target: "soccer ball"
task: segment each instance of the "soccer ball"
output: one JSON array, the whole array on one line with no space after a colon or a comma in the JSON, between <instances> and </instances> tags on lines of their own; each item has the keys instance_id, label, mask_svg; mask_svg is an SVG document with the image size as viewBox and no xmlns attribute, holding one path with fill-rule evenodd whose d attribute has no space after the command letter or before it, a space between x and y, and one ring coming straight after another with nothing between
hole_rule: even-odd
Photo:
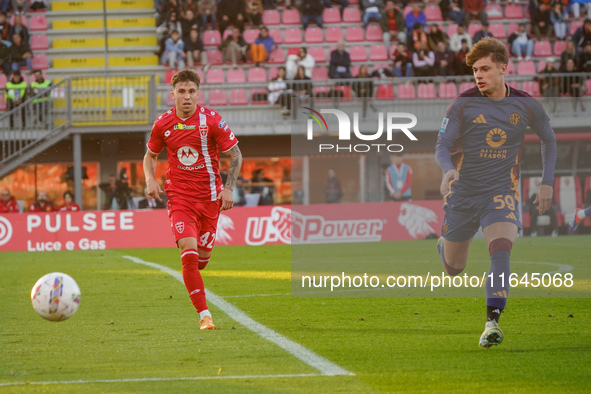
<instances>
[{"instance_id":1,"label":"soccer ball","mask_svg":"<svg viewBox=\"0 0 591 394\"><path fill-rule=\"evenodd\" d=\"M60 321L65 320L72 316L77 310L80 302L81 296L80 290L76 282L68 275L63 273L55 272L46 275L39 279L32 288L31 297L33 307L40 316L51 321Z\"/></svg>"}]
</instances>

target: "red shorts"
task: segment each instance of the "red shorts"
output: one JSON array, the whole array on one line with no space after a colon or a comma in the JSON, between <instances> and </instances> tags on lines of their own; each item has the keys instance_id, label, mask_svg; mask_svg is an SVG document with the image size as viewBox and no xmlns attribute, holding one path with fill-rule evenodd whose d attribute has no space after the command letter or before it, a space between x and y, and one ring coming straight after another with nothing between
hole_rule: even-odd
<instances>
[{"instance_id":1,"label":"red shorts","mask_svg":"<svg viewBox=\"0 0 591 394\"><path fill-rule=\"evenodd\" d=\"M175 201L174 203L168 200L168 213L175 241L187 237L192 237L197 239L199 248L207 251L211 251L213 247L216 235L218 219L220 212L221 200L203 202Z\"/></svg>"}]
</instances>

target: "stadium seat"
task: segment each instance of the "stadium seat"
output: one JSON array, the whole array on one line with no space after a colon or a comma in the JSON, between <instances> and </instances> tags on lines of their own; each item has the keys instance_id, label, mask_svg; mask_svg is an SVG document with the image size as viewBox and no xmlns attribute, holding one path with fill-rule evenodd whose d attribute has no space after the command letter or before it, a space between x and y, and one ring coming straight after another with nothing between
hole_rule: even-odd
<instances>
[{"instance_id":1,"label":"stadium seat","mask_svg":"<svg viewBox=\"0 0 591 394\"><path fill-rule=\"evenodd\" d=\"M518 81L506 81L507 86L508 86L512 89L521 90L520 86Z\"/></svg>"},{"instance_id":2,"label":"stadium seat","mask_svg":"<svg viewBox=\"0 0 591 394\"><path fill-rule=\"evenodd\" d=\"M203 34L203 44L205 47L212 46L216 47L220 45L222 40L221 39L221 35L218 29L214 30L206 30Z\"/></svg>"},{"instance_id":3,"label":"stadium seat","mask_svg":"<svg viewBox=\"0 0 591 394\"><path fill-rule=\"evenodd\" d=\"M48 38L46 34L35 34L30 37L30 46L33 51L40 50L46 50L50 47L49 46Z\"/></svg>"},{"instance_id":4,"label":"stadium seat","mask_svg":"<svg viewBox=\"0 0 591 394\"><path fill-rule=\"evenodd\" d=\"M331 87L329 86L315 86L313 89L313 94L316 98L316 102L327 103L332 102L332 98L329 98L331 91Z\"/></svg>"},{"instance_id":5,"label":"stadium seat","mask_svg":"<svg viewBox=\"0 0 591 394\"><path fill-rule=\"evenodd\" d=\"M455 83L453 82L449 82L445 83L441 83L439 87L439 97L442 98L455 98L457 95L457 88Z\"/></svg>"},{"instance_id":6,"label":"stadium seat","mask_svg":"<svg viewBox=\"0 0 591 394\"><path fill-rule=\"evenodd\" d=\"M533 56L538 57L543 57L552 56L552 49L549 41L545 40L540 41L536 40L534 43Z\"/></svg>"},{"instance_id":7,"label":"stadium seat","mask_svg":"<svg viewBox=\"0 0 591 394\"><path fill-rule=\"evenodd\" d=\"M248 103L248 97L245 89L231 89L229 93L229 104L232 105L247 105Z\"/></svg>"},{"instance_id":8,"label":"stadium seat","mask_svg":"<svg viewBox=\"0 0 591 394\"><path fill-rule=\"evenodd\" d=\"M279 29L269 29L269 34L274 40L277 45L282 44L283 41L282 38L281 30Z\"/></svg>"},{"instance_id":9,"label":"stadium seat","mask_svg":"<svg viewBox=\"0 0 591 394\"><path fill-rule=\"evenodd\" d=\"M165 103L167 107L175 107L176 104L172 95L171 96L172 91L170 91L166 94L165 99ZM204 94L200 92L199 97L203 97L204 95Z\"/></svg>"},{"instance_id":10,"label":"stadium seat","mask_svg":"<svg viewBox=\"0 0 591 394\"><path fill-rule=\"evenodd\" d=\"M23 26L28 27L28 21L26 16L22 15L21 14L21 19ZM11 25L14 25L15 19L15 15L12 15L9 21L10 26ZM47 30L46 28L45 30Z\"/></svg>"},{"instance_id":11,"label":"stadium seat","mask_svg":"<svg viewBox=\"0 0 591 394\"><path fill-rule=\"evenodd\" d=\"M502 23L491 23L489 27L490 32L495 38L500 39L505 39L507 38L507 34L505 29L505 25Z\"/></svg>"},{"instance_id":12,"label":"stadium seat","mask_svg":"<svg viewBox=\"0 0 591 394\"><path fill-rule=\"evenodd\" d=\"M522 85L522 90L530 94L534 97L541 97L541 95L539 87L539 83L536 81L524 81Z\"/></svg>"},{"instance_id":13,"label":"stadium seat","mask_svg":"<svg viewBox=\"0 0 591 394\"><path fill-rule=\"evenodd\" d=\"M507 35L508 37L515 32L517 32L519 28L519 27L518 23L514 22L510 22L507 29Z\"/></svg>"},{"instance_id":14,"label":"stadium seat","mask_svg":"<svg viewBox=\"0 0 591 394\"><path fill-rule=\"evenodd\" d=\"M474 37L475 33L482 29L480 23L471 23L468 27L468 34L472 37Z\"/></svg>"},{"instance_id":15,"label":"stadium seat","mask_svg":"<svg viewBox=\"0 0 591 394\"><path fill-rule=\"evenodd\" d=\"M204 82L205 81L203 71L201 68L197 68L193 69L195 70L199 77L201 82Z\"/></svg>"},{"instance_id":16,"label":"stadium seat","mask_svg":"<svg viewBox=\"0 0 591 394\"><path fill-rule=\"evenodd\" d=\"M503 12L501 7L500 4L491 4L489 3L486 7L486 11L485 11L489 20L496 20L503 19Z\"/></svg>"},{"instance_id":17,"label":"stadium seat","mask_svg":"<svg viewBox=\"0 0 591 394\"><path fill-rule=\"evenodd\" d=\"M422 98L436 98L436 92L434 83L419 83L418 87L417 96L417 97Z\"/></svg>"},{"instance_id":18,"label":"stadium seat","mask_svg":"<svg viewBox=\"0 0 591 394\"><path fill-rule=\"evenodd\" d=\"M323 12L322 18L324 23L327 24L336 24L341 23L341 18L340 11L338 8L334 7L332 8L325 8Z\"/></svg>"},{"instance_id":19,"label":"stadium seat","mask_svg":"<svg viewBox=\"0 0 591 394\"><path fill-rule=\"evenodd\" d=\"M276 78L278 74L278 67L273 67L269 69L269 80L272 80Z\"/></svg>"},{"instance_id":20,"label":"stadium seat","mask_svg":"<svg viewBox=\"0 0 591 394\"><path fill-rule=\"evenodd\" d=\"M253 44L257 38L258 38L260 33L259 29L246 29L243 33L243 37L245 41L249 44Z\"/></svg>"},{"instance_id":21,"label":"stadium seat","mask_svg":"<svg viewBox=\"0 0 591 394\"><path fill-rule=\"evenodd\" d=\"M224 84L225 82L225 77L223 69L219 68L212 68L207 71L206 78L207 85L208 84Z\"/></svg>"},{"instance_id":22,"label":"stadium seat","mask_svg":"<svg viewBox=\"0 0 591 394\"><path fill-rule=\"evenodd\" d=\"M284 64L286 60L285 57L284 53L282 49L276 49L271 52L268 62L270 64Z\"/></svg>"},{"instance_id":23,"label":"stadium seat","mask_svg":"<svg viewBox=\"0 0 591 394\"><path fill-rule=\"evenodd\" d=\"M248 71L248 81L251 82L265 82L267 81L266 72L264 68L262 67L258 67L254 68L250 68Z\"/></svg>"},{"instance_id":24,"label":"stadium seat","mask_svg":"<svg viewBox=\"0 0 591 394\"><path fill-rule=\"evenodd\" d=\"M448 37L450 37L457 32L457 25L452 23L453 24L449 24L447 28L447 33Z\"/></svg>"},{"instance_id":25,"label":"stadium seat","mask_svg":"<svg viewBox=\"0 0 591 394\"><path fill-rule=\"evenodd\" d=\"M361 13L358 7L348 7L344 9L343 14L343 22L346 23L361 23L362 19L361 18Z\"/></svg>"},{"instance_id":26,"label":"stadium seat","mask_svg":"<svg viewBox=\"0 0 591 394\"><path fill-rule=\"evenodd\" d=\"M441 10L439 6L438 5L430 4L431 5L427 5L424 9L424 12L428 21L430 22L437 21L443 21Z\"/></svg>"},{"instance_id":27,"label":"stadium seat","mask_svg":"<svg viewBox=\"0 0 591 394\"><path fill-rule=\"evenodd\" d=\"M591 96L591 79L587 79L585 82L586 94L587 96Z\"/></svg>"},{"instance_id":28,"label":"stadium seat","mask_svg":"<svg viewBox=\"0 0 591 394\"><path fill-rule=\"evenodd\" d=\"M458 92L461 93L465 91L474 87L475 85L475 84L472 80L471 82L465 81L466 82L462 82L459 87Z\"/></svg>"},{"instance_id":29,"label":"stadium seat","mask_svg":"<svg viewBox=\"0 0 591 394\"><path fill-rule=\"evenodd\" d=\"M537 69L538 73L542 73L546 66L546 61L543 60L538 62Z\"/></svg>"},{"instance_id":30,"label":"stadium seat","mask_svg":"<svg viewBox=\"0 0 591 394\"><path fill-rule=\"evenodd\" d=\"M304 37L304 41L308 44L315 44L322 43L324 42L323 33L321 28L314 26L310 26L312 27L308 27L305 31Z\"/></svg>"},{"instance_id":31,"label":"stadium seat","mask_svg":"<svg viewBox=\"0 0 591 394\"><path fill-rule=\"evenodd\" d=\"M416 97L415 86L411 83L407 84L401 84L398 86L398 90L397 94L398 98L405 99L413 99Z\"/></svg>"},{"instance_id":32,"label":"stadium seat","mask_svg":"<svg viewBox=\"0 0 591 394\"><path fill-rule=\"evenodd\" d=\"M365 46L354 46L349 48L349 52L351 61L354 62L363 62L367 61L367 58Z\"/></svg>"},{"instance_id":33,"label":"stadium seat","mask_svg":"<svg viewBox=\"0 0 591 394\"><path fill-rule=\"evenodd\" d=\"M583 21L581 20L573 20L570 22L569 31L570 35L572 36L576 31L579 27L583 26Z\"/></svg>"},{"instance_id":34,"label":"stadium seat","mask_svg":"<svg viewBox=\"0 0 591 394\"><path fill-rule=\"evenodd\" d=\"M530 60L531 61L522 61L518 62L517 69L517 75L535 75L536 73L535 63L534 62Z\"/></svg>"},{"instance_id":35,"label":"stadium seat","mask_svg":"<svg viewBox=\"0 0 591 394\"><path fill-rule=\"evenodd\" d=\"M402 12L405 18L406 18L406 16L412 11L412 7L409 3L407 6L406 5Z\"/></svg>"},{"instance_id":36,"label":"stadium seat","mask_svg":"<svg viewBox=\"0 0 591 394\"><path fill-rule=\"evenodd\" d=\"M369 70L372 71L374 71L382 69L391 69L391 65L389 64L376 64L373 66L373 70ZM358 74L353 74L356 75Z\"/></svg>"},{"instance_id":37,"label":"stadium seat","mask_svg":"<svg viewBox=\"0 0 591 394\"><path fill-rule=\"evenodd\" d=\"M263 88L253 88L255 89L251 89L251 104L258 105L268 104L268 100L266 99L262 100L262 99L258 97L267 97L268 92L267 89ZM258 99L255 100L255 94Z\"/></svg>"},{"instance_id":38,"label":"stadium seat","mask_svg":"<svg viewBox=\"0 0 591 394\"><path fill-rule=\"evenodd\" d=\"M286 25L298 25L301 23L300 19L300 15L298 10L294 8L290 9L285 9L283 10L282 19L282 23Z\"/></svg>"},{"instance_id":39,"label":"stadium seat","mask_svg":"<svg viewBox=\"0 0 591 394\"><path fill-rule=\"evenodd\" d=\"M232 68L234 69L229 69L227 72L227 82L230 83L244 83L246 82L246 78L245 73L243 68Z\"/></svg>"},{"instance_id":40,"label":"stadium seat","mask_svg":"<svg viewBox=\"0 0 591 394\"><path fill-rule=\"evenodd\" d=\"M357 5L359 4L359 0L349 0L349 4L352 5Z\"/></svg>"},{"instance_id":41,"label":"stadium seat","mask_svg":"<svg viewBox=\"0 0 591 394\"><path fill-rule=\"evenodd\" d=\"M328 27L326 30L326 36L325 41L328 43L335 43L341 40L343 40L343 36L342 29L339 27Z\"/></svg>"},{"instance_id":42,"label":"stadium seat","mask_svg":"<svg viewBox=\"0 0 591 394\"><path fill-rule=\"evenodd\" d=\"M41 53L33 54L32 65L34 69L44 70L49 68L49 66L47 58L45 54Z\"/></svg>"},{"instance_id":43,"label":"stadium seat","mask_svg":"<svg viewBox=\"0 0 591 394\"><path fill-rule=\"evenodd\" d=\"M384 44L380 44L376 45L373 45L370 47L369 56L370 61L387 61L388 59L388 53L386 48Z\"/></svg>"},{"instance_id":44,"label":"stadium seat","mask_svg":"<svg viewBox=\"0 0 591 394\"><path fill-rule=\"evenodd\" d=\"M276 9L272 9L274 10L264 10L262 17L262 21L263 25L268 26L280 25L281 24L280 19L280 14L278 10Z\"/></svg>"},{"instance_id":45,"label":"stadium seat","mask_svg":"<svg viewBox=\"0 0 591 394\"><path fill-rule=\"evenodd\" d=\"M0 73L0 89L4 89L7 82L7 78L5 74L4 73ZM4 97L4 94L1 94L0 96Z\"/></svg>"},{"instance_id":46,"label":"stadium seat","mask_svg":"<svg viewBox=\"0 0 591 394\"><path fill-rule=\"evenodd\" d=\"M393 85L389 84L379 84L376 89L376 98L379 100L389 100L394 98L394 94Z\"/></svg>"},{"instance_id":47,"label":"stadium seat","mask_svg":"<svg viewBox=\"0 0 591 394\"><path fill-rule=\"evenodd\" d=\"M173 76L179 70L174 70L170 69L166 71L164 81L165 84L170 84ZM204 82L202 78L200 82Z\"/></svg>"},{"instance_id":48,"label":"stadium seat","mask_svg":"<svg viewBox=\"0 0 591 394\"><path fill-rule=\"evenodd\" d=\"M231 37L232 32L231 28L227 28L224 31L223 35L222 33L222 40L226 40L230 35Z\"/></svg>"},{"instance_id":49,"label":"stadium seat","mask_svg":"<svg viewBox=\"0 0 591 394\"><path fill-rule=\"evenodd\" d=\"M508 19L523 19L524 17L523 10L521 4L506 4L505 9L505 18Z\"/></svg>"},{"instance_id":50,"label":"stadium seat","mask_svg":"<svg viewBox=\"0 0 591 394\"><path fill-rule=\"evenodd\" d=\"M361 65L357 65L352 65L351 70L351 72L354 77L358 75Z\"/></svg>"},{"instance_id":51,"label":"stadium seat","mask_svg":"<svg viewBox=\"0 0 591 394\"><path fill-rule=\"evenodd\" d=\"M214 90L209 90L209 98L208 102L209 106L213 107L218 106L223 106L227 105L227 99L225 90L217 89L212 89Z\"/></svg>"},{"instance_id":52,"label":"stadium seat","mask_svg":"<svg viewBox=\"0 0 591 394\"><path fill-rule=\"evenodd\" d=\"M34 31L45 31L48 29L48 25L46 17L44 14L37 14L31 16L29 30Z\"/></svg>"},{"instance_id":53,"label":"stadium seat","mask_svg":"<svg viewBox=\"0 0 591 394\"><path fill-rule=\"evenodd\" d=\"M351 27L347 27L345 35L345 41L348 42L360 42L364 41L364 37L363 30L361 26L349 26Z\"/></svg>"},{"instance_id":54,"label":"stadium seat","mask_svg":"<svg viewBox=\"0 0 591 394\"><path fill-rule=\"evenodd\" d=\"M375 24L369 24L366 29L365 39L368 41L375 42L381 42L383 41L382 34L382 30L380 26Z\"/></svg>"},{"instance_id":55,"label":"stadium seat","mask_svg":"<svg viewBox=\"0 0 591 394\"><path fill-rule=\"evenodd\" d=\"M566 47L567 41L563 40L558 40L554 42L553 52L554 56L556 56L560 57L563 52L565 51Z\"/></svg>"},{"instance_id":56,"label":"stadium seat","mask_svg":"<svg viewBox=\"0 0 591 394\"><path fill-rule=\"evenodd\" d=\"M299 28L286 28L284 32L284 43L287 44L301 44L302 42L302 38L301 29Z\"/></svg>"},{"instance_id":57,"label":"stadium seat","mask_svg":"<svg viewBox=\"0 0 591 394\"><path fill-rule=\"evenodd\" d=\"M509 75L515 75L515 67L513 61L509 60L507 65L507 69L506 74Z\"/></svg>"},{"instance_id":58,"label":"stadium seat","mask_svg":"<svg viewBox=\"0 0 591 394\"><path fill-rule=\"evenodd\" d=\"M328 71L327 67L323 66L317 66L313 68L312 73L312 80L316 80L323 81L328 80Z\"/></svg>"},{"instance_id":59,"label":"stadium seat","mask_svg":"<svg viewBox=\"0 0 591 394\"><path fill-rule=\"evenodd\" d=\"M315 59L316 63L325 63L327 60L326 54L324 48L321 46L313 46L308 49L308 53Z\"/></svg>"},{"instance_id":60,"label":"stadium seat","mask_svg":"<svg viewBox=\"0 0 591 394\"><path fill-rule=\"evenodd\" d=\"M217 49L208 49L207 51L206 49L207 59L209 63L209 64L216 65L221 65L223 64L223 60L222 53Z\"/></svg>"}]
</instances>

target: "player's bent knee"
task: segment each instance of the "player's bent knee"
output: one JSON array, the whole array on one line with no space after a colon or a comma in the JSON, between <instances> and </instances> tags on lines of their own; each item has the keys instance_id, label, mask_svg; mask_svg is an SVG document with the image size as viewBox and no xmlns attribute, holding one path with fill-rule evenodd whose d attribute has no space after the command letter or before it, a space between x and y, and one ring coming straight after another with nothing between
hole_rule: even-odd
<instances>
[{"instance_id":1,"label":"player's bent knee","mask_svg":"<svg viewBox=\"0 0 591 394\"><path fill-rule=\"evenodd\" d=\"M512 248L512 244L513 244L509 239L505 238L498 238L493 240L492 240L489 245L489 254L491 255L498 252L505 252L510 253Z\"/></svg>"},{"instance_id":2,"label":"player's bent knee","mask_svg":"<svg viewBox=\"0 0 591 394\"><path fill-rule=\"evenodd\" d=\"M459 261L455 261L451 260L453 261L447 261L444 263L444 267L449 276L456 276L460 274L464 270L466 266L466 262Z\"/></svg>"}]
</instances>

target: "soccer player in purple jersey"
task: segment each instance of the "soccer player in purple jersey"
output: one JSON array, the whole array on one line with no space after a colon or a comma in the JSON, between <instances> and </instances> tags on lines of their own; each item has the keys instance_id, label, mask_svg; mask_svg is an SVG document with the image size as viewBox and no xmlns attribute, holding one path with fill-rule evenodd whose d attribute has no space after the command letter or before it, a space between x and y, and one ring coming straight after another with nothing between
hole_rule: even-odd
<instances>
[{"instance_id":1,"label":"soccer player in purple jersey","mask_svg":"<svg viewBox=\"0 0 591 394\"><path fill-rule=\"evenodd\" d=\"M466 266L470 244L478 228L482 227L489 250L491 265L486 285L487 320L484 333L480 337L479 345L487 349L502 342L503 334L498 324L501 312L505 309L509 289L508 280L510 273L510 253L521 226L518 208L519 162L525 129L529 125L542 141L543 179L538 189L536 201L540 215L552 204L554 174L556 155L556 139L543 107L527 93L507 86L504 79L508 62L508 54L503 43L489 36L475 44L466 57L466 64L472 68L477 86L460 93L449 107L439 131L436 149L436 159L444 174L440 189L444 199L445 214L442 235L437 245L445 270L452 276L460 274Z\"/></svg>"}]
</instances>

